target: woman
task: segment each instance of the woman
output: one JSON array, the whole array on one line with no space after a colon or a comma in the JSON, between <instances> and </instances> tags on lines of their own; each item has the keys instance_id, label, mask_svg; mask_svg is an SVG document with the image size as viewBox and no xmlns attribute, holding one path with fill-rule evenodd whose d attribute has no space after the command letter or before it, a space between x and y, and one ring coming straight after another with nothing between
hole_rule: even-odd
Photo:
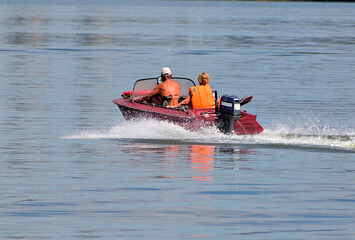
<instances>
[{"instance_id":1,"label":"woman","mask_svg":"<svg viewBox=\"0 0 355 240\"><path fill-rule=\"evenodd\" d=\"M210 79L209 75L206 73L200 73L198 77L198 81L200 85L200 86L191 87L189 90L189 93L186 99L180 102L176 107L180 107L180 106L185 104L189 104L191 108L195 109L206 108L215 108L215 100L213 96L212 90L209 84L208 84Z\"/></svg>"}]
</instances>

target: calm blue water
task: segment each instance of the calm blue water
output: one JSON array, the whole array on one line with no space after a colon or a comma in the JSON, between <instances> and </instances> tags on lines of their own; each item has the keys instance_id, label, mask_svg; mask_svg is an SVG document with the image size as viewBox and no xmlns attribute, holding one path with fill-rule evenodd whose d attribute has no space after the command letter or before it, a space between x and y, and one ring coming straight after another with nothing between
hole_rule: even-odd
<instances>
[{"instance_id":1,"label":"calm blue water","mask_svg":"<svg viewBox=\"0 0 355 240\"><path fill-rule=\"evenodd\" d=\"M355 82L355 3L325 3L182 1L62 1L17 1L0 1L0 157L0 239L9 239L281 239L355 239ZM209 72L212 86L219 94L254 95L254 99L243 108L256 115L265 132L257 136L226 136L213 129L190 132L170 123L143 119L137 122L125 122L112 100L131 89L135 79L158 76L162 66L170 66L174 75L196 79L200 72Z\"/></svg>"}]
</instances>

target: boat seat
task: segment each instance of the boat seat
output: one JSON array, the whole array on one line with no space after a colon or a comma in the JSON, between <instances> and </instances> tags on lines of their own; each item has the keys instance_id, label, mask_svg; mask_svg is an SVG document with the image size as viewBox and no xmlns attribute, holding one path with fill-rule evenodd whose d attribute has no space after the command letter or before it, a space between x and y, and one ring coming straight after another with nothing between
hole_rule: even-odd
<instances>
[{"instance_id":1,"label":"boat seat","mask_svg":"<svg viewBox=\"0 0 355 240\"><path fill-rule=\"evenodd\" d=\"M172 96L172 98L168 105L169 106L174 107L172 106L176 106L179 102L179 100L180 96Z\"/></svg>"},{"instance_id":2,"label":"boat seat","mask_svg":"<svg viewBox=\"0 0 355 240\"><path fill-rule=\"evenodd\" d=\"M171 96L164 96L162 99L162 104L161 104L163 107L172 106L172 107L177 105L177 104L183 100L184 100L184 97L183 96L175 95L174 96L170 95Z\"/></svg>"}]
</instances>

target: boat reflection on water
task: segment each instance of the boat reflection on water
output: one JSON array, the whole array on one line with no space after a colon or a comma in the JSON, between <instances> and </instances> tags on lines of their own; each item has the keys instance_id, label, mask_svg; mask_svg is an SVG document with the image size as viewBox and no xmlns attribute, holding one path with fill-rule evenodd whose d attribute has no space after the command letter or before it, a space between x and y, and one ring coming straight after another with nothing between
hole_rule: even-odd
<instances>
[{"instance_id":1,"label":"boat reflection on water","mask_svg":"<svg viewBox=\"0 0 355 240\"><path fill-rule=\"evenodd\" d=\"M217 167L239 170L239 163L243 161L247 161L248 155L252 153L246 149L214 145L160 145L140 143L136 143L134 144L126 144L125 147L121 148L127 156L130 163L138 168L142 166L153 174L152 178L179 178L187 176L199 181L211 181L216 177L214 172L217 164ZM189 160L188 164L186 164L186 160ZM159 169L157 174L157 168Z\"/></svg>"},{"instance_id":2,"label":"boat reflection on water","mask_svg":"<svg viewBox=\"0 0 355 240\"><path fill-rule=\"evenodd\" d=\"M215 146L207 145L192 145L190 149L191 149L191 151L190 158L192 167L195 171L194 172L196 176L191 177L197 180L204 181L214 180L211 171L215 170L214 169L214 158Z\"/></svg>"}]
</instances>

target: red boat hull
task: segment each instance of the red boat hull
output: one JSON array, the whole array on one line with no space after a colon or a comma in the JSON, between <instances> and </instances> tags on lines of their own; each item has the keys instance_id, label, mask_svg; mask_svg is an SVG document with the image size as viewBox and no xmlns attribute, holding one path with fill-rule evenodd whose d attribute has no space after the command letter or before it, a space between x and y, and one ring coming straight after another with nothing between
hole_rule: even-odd
<instances>
[{"instance_id":1,"label":"red boat hull","mask_svg":"<svg viewBox=\"0 0 355 240\"><path fill-rule=\"evenodd\" d=\"M156 105L145 104L140 102L135 102L129 99L120 98L113 101L119 108L123 116L126 120L130 120L144 118L151 118L161 120L169 121L179 125L189 130L197 130L205 126L219 126L221 123L218 117L213 109L196 109L182 110L166 108ZM239 119L234 122L234 134L258 134L264 130L256 120L256 115L251 114L241 110L241 115Z\"/></svg>"}]
</instances>

